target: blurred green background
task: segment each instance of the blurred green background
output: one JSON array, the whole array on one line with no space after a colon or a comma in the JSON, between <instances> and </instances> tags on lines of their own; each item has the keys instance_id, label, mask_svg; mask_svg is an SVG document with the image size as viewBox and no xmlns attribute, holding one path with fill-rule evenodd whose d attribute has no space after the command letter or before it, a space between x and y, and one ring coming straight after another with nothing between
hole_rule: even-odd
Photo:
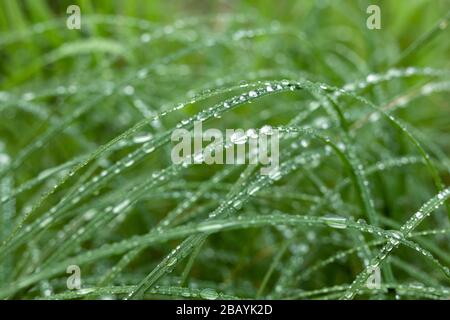
<instances>
[{"instance_id":1,"label":"blurred green background","mask_svg":"<svg viewBox=\"0 0 450 320\"><path fill-rule=\"evenodd\" d=\"M69 5L75 4L80 6L82 17L94 15L116 15L132 17L147 20L158 25L169 25L177 20L197 16L225 14L250 16L263 26L277 21L305 34L310 42L322 51L337 49L340 43L345 42L370 66L373 71L381 70L394 61L396 57L421 35L430 30L433 26L450 8L450 2L446 0L429 1L425 0L377 1L331 1L327 0L281 1L157 1L121 0L77 1L11 0L1 0L0 5L0 13L1 47L0 76L4 86L19 84L35 75L34 69L40 69L33 64L39 58L65 43L80 38L85 39L89 37L114 38L126 47L141 32L140 28L95 26L84 22L81 31L68 31L65 26L66 10ZM427 45L419 54L402 61L401 65L407 65L414 59L414 65L439 61L448 65L448 29L444 34ZM7 40L16 34L27 33L34 24L47 23L55 18L60 28L55 27L41 36L35 29L33 36L25 36L24 41L11 43ZM382 30L367 30L366 25L367 14L365 9L371 4L378 4L381 8ZM208 26L214 32L226 32L228 26L217 21ZM303 63L300 55L296 62L301 66L309 65L310 60ZM151 56L156 49L152 45L147 52ZM22 76L15 75L20 65ZM284 38L284 42L291 42L293 38ZM126 52L127 55L133 56L133 52ZM130 47L125 50L134 51Z\"/></svg>"}]
</instances>

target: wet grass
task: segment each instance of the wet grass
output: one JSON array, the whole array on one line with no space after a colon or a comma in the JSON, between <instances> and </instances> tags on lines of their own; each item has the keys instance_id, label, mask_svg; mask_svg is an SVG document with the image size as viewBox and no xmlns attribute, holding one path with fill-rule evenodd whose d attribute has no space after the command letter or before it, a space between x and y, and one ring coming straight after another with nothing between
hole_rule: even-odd
<instances>
[{"instance_id":1,"label":"wet grass","mask_svg":"<svg viewBox=\"0 0 450 320\"><path fill-rule=\"evenodd\" d=\"M81 1L81 30L67 30L65 10L70 3L52 4L35 0L1 3L0 18L0 220L0 297L8 299L136 299L175 298L226 299L447 299L450 295L449 214L450 152L448 2L439 0L433 8L424 1L381 2L382 30L366 29L366 2L334 1L267 3L253 6L245 2L192 2L190 6L168 1L144 5L138 1ZM175 128L191 130L198 120L206 128L255 130L252 135L267 136L277 129L280 136L280 167L264 176L258 164L229 165L173 164L171 134ZM67 267L76 265L81 269L81 289L69 290Z\"/></svg>"}]
</instances>

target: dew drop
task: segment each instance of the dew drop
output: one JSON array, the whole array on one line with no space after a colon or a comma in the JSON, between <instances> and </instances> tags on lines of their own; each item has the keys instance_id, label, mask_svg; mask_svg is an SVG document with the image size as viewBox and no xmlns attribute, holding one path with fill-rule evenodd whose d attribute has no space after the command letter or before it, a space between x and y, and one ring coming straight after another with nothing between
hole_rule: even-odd
<instances>
[{"instance_id":1,"label":"dew drop","mask_svg":"<svg viewBox=\"0 0 450 320\"><path fill-rule=\"evenodd\" d=\"M210 300L214 300L218 298L219 296L219 295L214 289L206 288L207 289L203 289L200 293L200 296L204 299Z\"/></svg>"},{"instance_id":2,"label":"dew drop","mask_svg":"<svg viewBox=\"0 0 450 320\"><path fill-rule=\"evenodd\" d=\"M146 43L148 43L151 39L151 35L147 33L143 33L140 38L141 42Z\"/></svg>"},{"instance_id":3,"label":"dew drop","mask_svg":"<svg viewBox=\"0 0 450 320\"><path fill-rule=\"evenodd\" d=\"M300 143L302 147L306 148L307 147L309 146L309 141L305 139L302 139Z\"/></svg>"},{"instance_id":4,"label":"dew drop","mask_svg":"<svg viewBox=\"0 0 450 320\"><path fill-rule=\"evenodd\" d=\"M329 123L327 118L323 117L318 117L314 122L315 126L322 129L328 129L330 127L330 123Z\"/></svg>"},{"instance_id":5,"label":"dew drop","mask_svg":"<svg viewBox=\"0 0 450 320\"><path fill-rule=\"evenodd\" d=\"M35 97L34 93L30 92L26 92L28 93L24 93L22 97L24 100L29 101L34 99Z\"/></svg>"},{"instance_id":6,"label":"dew drop","mask_svg":"<svg viewBox=\"0 0 450 320\"><path fill-rule=\"evenodd\" d=\"M380 118L380 114L379 112L376 112L372 113L369 117L369 121L371 122L375 122L379 120Z\"/></svg>"},{"instance_id":7,"label":"dew drop","mask_svg":"<svg viewBox=\"0 0 450 320\"><path fill-rule=\"evenodd\" d=\"M247 81L243 80L241 80L240 83L240 87L243 88L248 87L248 85Z\"/></svg>"},{"instance_id":8,"label":"dew drop","mask_svg":"<svg viewBox=\"0 0 450 320\"><path fill-rule=\"evenodd\" d=\"M278 168L275 169L269 172L268 177L272 180L276 181L281 179L282 176L281 171L278 170Z\"/></svg>"},{"instance_id":9,"label":"dew drop","mask_svg":"<svg viewBox=\"0 0 450 320\"><path fill-rule=\"evenodd\" d=\"M80 294L88 294L95 291L95 289L93 288L84 288L86 289L81 289L77 291Z\"/></svg>"},{"instance_id":10,"label":"dew drop","mask_svg":"<svg viewBox=\"0 0 450 320\"><path fill-rule=\"evenodd\" d=\"M167 265L169 267L173 266L177 263L178 259L176 257L172 257L168 260Z\"/></svg>"},{"instance_id":11,"label":"dew drop","mask_svg":"<svg viewBox=\"0 0 450 320\"><path fill-rule=\"evenodd\" d=\"M139 79L143 79L147 76L148 72L146 69L142 69L138 71L137 76Z\"/></svg>"},{"instance_id":12,"label":"dew drop","mask_svg":"<svg viewBox=\"0 0 450 320\"><path fill-rule=\"evenodd\" d=\"M134 137L133 140L134 143L143 143L148 141L152 139L152 135L150 134L142 134L144 135L139 135Z\"/></svg>"},{"instance_id":13,"label":"dew drop","mask_svg":"<svg viewBox=\"0 0 450 320\"><path fill-rule=\"evenodd\" d=\"M249 189L248 190L248 194L251 195L255 194L260 188L259 186L254 186Z\"/></svg>"},{"instance_id":14,"label":"dew drop","mask_svg":"<svg viewBox=\"0 0 450 320\"><path fill-rule=\"evenodd\" d=\"M10 158L7 154L1 153L0 154L0 167L3 166L7 166L10 162Z\"/></svg>"},{"instance_id":15,"label":"dew drop","mask_svg":"<svg viewBox=\"0 0 450 320\"><path fill-rule=\"evenodd\" d=\"M376 82L379 78L377 75L373 74L369 74L366 79L366 80L368 83L372 83Z\"/></svg>"},{"instance_id":16,"label":"dew drop","mask_svg":"<svg viewBox=\"0 0 450 320\"><path fill-rule=\"evenodd\" d=\"M134 160L131 160L127 161L124 165L125 167L129 167L133 165L134 164Z\"/></svg>"},{"instance_id":17,"label":"dew drop","mask_svg":"<svg viewBox=\"0 0 450 320\"><path fill-rule=\"evenodd\" d=\"M48 225L52 222L53 218L50 217L45 219L40 223L40 227L42 228Z\"/></svg>"},{"instance_id":18,"label":"dew drop","mask_svg":"<svg viewBox=\"0 0 450 320\"><path fill-rule=\"evenodd\" d=\"M339 229L343 229L347 228L347 223L346 225L347 219L343 217L333 216L326 216L328 217L324 217L324 219L327 225L331 227Z\"/></svg>"},{"instance_id":19,"label":"dew drop","mask_svg":"<svg viewBox=\"0 0 450 320\"><path fill-rule=\"evenodd\" d=\"M144 143L143 149L144 153L148 154L154 151L155 149L155 147L150 143L146 143L145 145Z\"/></svg>"},{"instance_id":20,"label":"dew drop","mask_svg":"<svg viewBox=\"0 0 450 320\"><path fill-rule=\"evenodd\" d=\"M72 203L75 204L79 202L80 201L80 197L75 197L77 198L72 199Z\"/></svg>"},{"instance_id":21,"label":"dew drop","mask_svg":"<svg viewBox=\"0 0 450 320\"><path fill-rule=\"evenodd\" d=\"M402 238L403 238L403 234L401 232L394 230L392 231L390 231L390 233L392 236L392 238L389 238L389 242L394 245L397 245Z\"/></svg>"},{"instance_id":22,"label":"dew drop","mask_svg":"<svg viewBox=\"0 0 450 320\"><path fill-rule=\"evenodd\" d=\"M347 148L346 147L344 143L340 142L337 144L337 145L340 150L343 151Z\"/></svg>"},{"instance_id":23,"label":"dew drop","mask_svg":"<svg viewBox=\"0 0 450 320\"><path fill-rule=\"evenodd\" d=\"M130 200L127 199L117 205L113 208L113 213L118 213L124 209L130 204Z\"/></svg>"},{"instance_id":24,"label":"dew drop","mask_svg":"<svg viewBox=\"0 0 450 320\"><path fill-rule=\"evenodd\" d=\"M134 94L135 90L133 86L129 85L128 85L123 88L123 93L126 95L130 96Z\"/></svg>"},{"instance_id":25,"label":"dew drop","mask_svg":"<svg viewBox=\"0 0 450 320\"><path fill-rule=\"evenodd\" d=\"M242 200L240 199L236 199L233 203L232 201L232 206L236 209L238 210L239 209L242 207Z\"/></svg>"}]
</instances>

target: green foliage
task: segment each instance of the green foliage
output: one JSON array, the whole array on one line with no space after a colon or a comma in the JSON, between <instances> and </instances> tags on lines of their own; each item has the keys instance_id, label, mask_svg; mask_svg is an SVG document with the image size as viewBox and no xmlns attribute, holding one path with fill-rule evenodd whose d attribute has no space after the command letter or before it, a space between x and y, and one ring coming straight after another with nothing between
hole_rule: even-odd
<instances>
[{"instance_id":1,"label":"green foliage","mask_svg":"<svg viewBox=\"0 0 450 320\"><path fill-rule=\"evenodd\" d=\"M380 1L382 29L366 29L368 1L287 1L283 2L199 1L81 1L81 31L66 28L66 1L2 1L0 5L0 299L137 299L176 298L199 299L351 299L447 299L450 295L450 204L450 146L449 1L437 1L433 7L425 1ZM171 163L171 134L176 127L191 130L195 121L203 121L204 128L247 129L270 125L280 131L280 169L273 174L261 175L259 165L178 165ZM66 269L73 264L81 268L81 288L68 290ZM366 285L375 269L381 269L381 284L375 288Z\"/></svg>"}]
</instances>

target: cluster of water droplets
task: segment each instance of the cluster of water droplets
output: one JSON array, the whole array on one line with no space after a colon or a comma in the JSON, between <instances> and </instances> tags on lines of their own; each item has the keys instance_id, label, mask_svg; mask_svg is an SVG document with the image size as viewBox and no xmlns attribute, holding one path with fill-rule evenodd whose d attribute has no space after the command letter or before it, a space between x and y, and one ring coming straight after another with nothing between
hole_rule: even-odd
<instances>
[{"instance_id":1,"label":"cluster of water droplets","mask_svg":"<svg viewBox=\"0 0 450 320\"><path fill-rule=\"evenodd\" d=\"M357 81L346 84L341 88L345 91L352 91L361 90L371 85L378 84L382 82L386 82L393 79L409 77L414 76L441 76L445 73L442 71L430 68L424 68L408 67L404 69L400 69L394 68L390 69L386 72L381 74L373 73L368 74L364 80ZM338 97L341 93L335 93Z\"/></svg>"}]
</instances>

